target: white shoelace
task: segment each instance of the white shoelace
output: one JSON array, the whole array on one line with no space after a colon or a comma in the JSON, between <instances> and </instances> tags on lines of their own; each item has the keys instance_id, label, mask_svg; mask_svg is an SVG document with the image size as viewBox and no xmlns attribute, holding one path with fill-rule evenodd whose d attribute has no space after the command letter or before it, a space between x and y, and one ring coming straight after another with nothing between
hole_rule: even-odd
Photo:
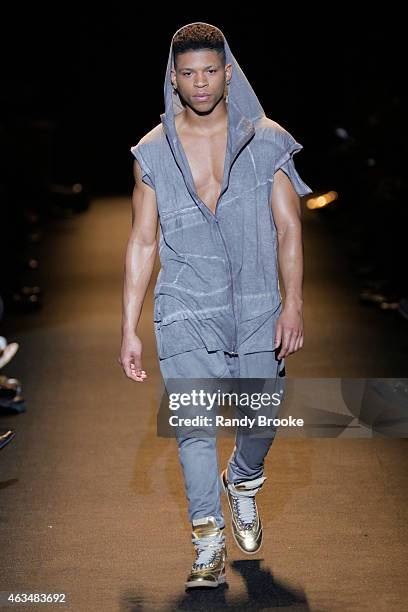
<instances>
[{"instance_id":1,"label":"white shoelace","mask_svg":"<svg viewBox=\"0 0 408 612\"><path fill-rule=\"evenodd\" d=\"M192 542L196 548L197 553L197 557L194 563L194 567L198 568L209 564L213 561L217 552L222 548L225 541L225 535L221 535L219 536L210 536L199 538L193 538Z\"/></svg>"},{"instance_id":2,"label":"white shoelace","mask_svg":"<svg viewBox=\"0 0 408 612\"><path fill-rule=\"evenodd\" d=\"M233 499L235 507L240 523L244 526L252 526L256 518L256 509L255 500L254 496L238 496L233 493Z\"/></svg>"}]
</instances>

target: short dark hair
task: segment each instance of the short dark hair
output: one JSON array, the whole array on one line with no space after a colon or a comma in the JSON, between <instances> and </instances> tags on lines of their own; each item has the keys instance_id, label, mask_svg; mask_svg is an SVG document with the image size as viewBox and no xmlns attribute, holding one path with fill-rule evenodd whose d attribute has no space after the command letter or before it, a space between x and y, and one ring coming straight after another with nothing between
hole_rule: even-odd
<instances>
[{"instance_id":1,"label":"short dark hair","mask_svg":"<svg viewBox=\"0 0 408 612\"><path fill-rule=\"evenodd\" d=\"M208 24L202 23L195 23L184 26L177 32L173 39L173 56L175 67L177 55L185 52L204 49L215 50L221 57L223 67L225 67L226 61L224 38L220 30Z\"/></svg>"}]
</instances>

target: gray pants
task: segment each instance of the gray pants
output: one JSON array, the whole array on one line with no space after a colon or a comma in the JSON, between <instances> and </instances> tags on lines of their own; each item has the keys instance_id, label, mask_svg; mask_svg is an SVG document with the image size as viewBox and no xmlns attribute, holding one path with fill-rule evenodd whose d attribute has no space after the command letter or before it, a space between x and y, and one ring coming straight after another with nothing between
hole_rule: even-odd
<instances>
[{"instance_id":1,"label":"gray pants","mask_svg":"<svg viewBox=\"0 0 408 612\"><path fill-rule=\"evenodd\" d=\"M209 352L206 348L199 348L159 360L162 377L168 394L175 390L174 384L170 379L180 378L185 379L211 379L205 390L218 388L221 380L224 392L228 385L228 379L245 379L254 378L267 380L265 392L271 393L279 387L281 395L284 388L284 358L278 361L274 351L266 351L235 355L221 350ZM216 435L209 434L208 427L202 436L197 429L195 436L187 435L185 429L176 434L180 461L184 478L185 491L188 502L189 521L208 516L214 516L220 528L225 526L220 497L221 490L216 442ZM262 437L251 437L248 433L248 429L242 430L238 426L235 441L235 446L227 466L228 481L236 483L257 478L263 476L264 460L272 444L276 431L268 428Z\"/></svg>"}]
</instances>

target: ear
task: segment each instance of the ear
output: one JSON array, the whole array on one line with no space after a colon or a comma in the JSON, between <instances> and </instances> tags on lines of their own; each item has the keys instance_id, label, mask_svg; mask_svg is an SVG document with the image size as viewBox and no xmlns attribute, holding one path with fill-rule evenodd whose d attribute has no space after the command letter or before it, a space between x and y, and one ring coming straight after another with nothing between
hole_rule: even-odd
<instances>
[{"instance_id":1,"label":"ear","mask_svg":"<svg viewBox=\"0 0 408 612\"><path fill-rule=\"evenodd\" d=\"M227 82L231 80L233 70L232 68L232 64L230 63L225 65L225 77Z\"/></svg>"}]
</instances>

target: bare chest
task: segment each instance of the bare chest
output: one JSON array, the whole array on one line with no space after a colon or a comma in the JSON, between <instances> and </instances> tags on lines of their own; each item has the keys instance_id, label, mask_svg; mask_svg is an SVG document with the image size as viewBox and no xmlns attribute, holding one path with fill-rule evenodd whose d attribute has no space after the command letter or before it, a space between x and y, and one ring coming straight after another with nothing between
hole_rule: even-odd
<instances>
[{"instance_id":1,"label":"bare chest","mask_svg":"<svg viewBox=\"0 0 408 612\"><path fill-rule=\"evenodd\" d=\"M182 145L191 170L197 194L206 206L215 214L216 206L221 190L223 180L225 159L227 142L227 132L224 130L210 137L205 137L193 135L180 135L179 139Z\"/></svg>"}]
</instances>

